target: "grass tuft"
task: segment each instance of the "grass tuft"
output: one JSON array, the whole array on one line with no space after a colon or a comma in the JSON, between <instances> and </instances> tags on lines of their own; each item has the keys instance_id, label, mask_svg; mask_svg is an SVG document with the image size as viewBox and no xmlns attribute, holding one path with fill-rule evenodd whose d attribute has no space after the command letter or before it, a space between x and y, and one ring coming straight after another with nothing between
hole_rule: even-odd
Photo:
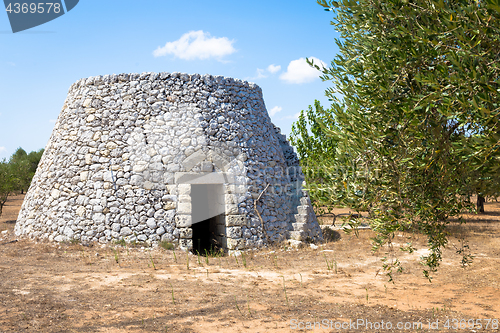
<instances>
[{"instance_id":1,"label":"grass tuft","mask_svg":"<svg viewBox=\"0 0 500 333\"><path fill-rule=\"evenodd\" d=\"M243 316L243 314L238 305L237 301L236 300L236 296L234 296L235 304L237 309L242 316Z\"/></svg>"},{"instance_id":2,"label":"grass tuft","mask_svg":"<svg viewBox=\"0 0 500 333\"><path fill-rule=\"evenodd\" d=\"M152 266L155 271L156 269L156 268L151 252L149 252L149 255Z\"/></svg>"},{"instance_id":3,"label":"grass tuft","mask_svg":"<svg viewBox=\"0 0 500 333\"><path fill-rule=\"evenodd\" d=\"M172 284L170 283L171 289L171 291L172 301L175 306L174 290Z\"/></svg>"},{"instance_id":4,"label":"grass tuft","mask_svg":"<svg viewBox=\"0 0 500 333\"><path fill-rule=\"evenodd\" d=\"M125 246L127 245L125 240L123 239L119 239L121 240L116 240L115 239L114 244L118 245Z\"/></svg>"},{"instance_id":5,"label":"grass tuft","mask_svg":"<svg viewBox=\"0 0 500 333\"><path fill-rule=\"evenodd\" d=\"M119 252L114 248L112 248L112 250L114 254L114 258L116 262L119 266L120 263L119 262Z\"/></svg>"},{"instance_id":6,"label":"grass tuft","mask_svg":"<svg viewBox=\"0 0 500 333\"><path fill-rule=\"evenodd\" d=\"M175 247L174 244L166 241L162 241L159 243L160 247L161 247L166 250L174 250Z\"/></svg>"},{"instance_id":7,"label":"grass tuft","mask_svg":"<svg viewBox=\"0 0 500 333\"><path fill-rule=\"evenodd\" d=\"M242 262L245 268L247 268L246 256L244 252L242 252Z\"/></svg>"},{"instance_id":8,"label":"grass tuft","mask_svg":"<svg viewBox=\"0 0 500 333\"><path fill-rule=\"evenodd\" d=\"M283 277L283 288L285 296L287 306L289 309L289 304L287 295L285 283L285 279L283 275L282 279Z\"/></svg>"}]
</instances>

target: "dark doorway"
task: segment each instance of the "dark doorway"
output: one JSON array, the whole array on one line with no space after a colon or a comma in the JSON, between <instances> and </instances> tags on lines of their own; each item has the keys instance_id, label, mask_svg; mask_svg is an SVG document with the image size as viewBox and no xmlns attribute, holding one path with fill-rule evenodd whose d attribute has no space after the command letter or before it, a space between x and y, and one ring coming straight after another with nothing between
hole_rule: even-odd
<instances>
[{"instance_id":1,"label":"dark doorway","mask_svg":"<svg viewBox=\"0 0 500 333\"><path fill-rule=\"evenodd\" d=\"M193 244L193 252L200 255L213 254L217 253L220 249L224 247L222 243L225 235L224 200L223 188L221 184L193 184L191 188L192 220L193 223L191 227L193 234L192 238Z\"/></svg>"},{"instance_id":2,"label":"dark doorway","mask_svg":"<svg viewBox=\"0 0 500 333\"><path fill-rule=\"evenodd\" d=\"M206 220L197 223L192 225L193 237L192 235L193 245L193 253L201 255L212 254L218 252L220 247L216 239L216 233L217 217L213 217Z\"/></svg>"}]
</instances>

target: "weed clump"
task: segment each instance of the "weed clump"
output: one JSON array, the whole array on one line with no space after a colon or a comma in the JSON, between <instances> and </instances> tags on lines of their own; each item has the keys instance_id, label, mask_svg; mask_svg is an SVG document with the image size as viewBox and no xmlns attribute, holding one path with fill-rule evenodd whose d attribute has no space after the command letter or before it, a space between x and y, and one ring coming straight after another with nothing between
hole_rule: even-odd
<instances>
[{"instance_id":1,"label":"weed clump","mask_svg":"<svg viewBox=\"0 0 500 333\"><path fill-rule=\"evenodd\" d=\"M159 241L159 246L166 250L174 250L175 247L174 244L167 241L161 241L160 243Z\"/></svg>"},{"instance_id":2,"label":"weed clump","mask_svg":"<svg viewBox=\"0 0 500 333\"><path fill-rule=\"evenodd\" d=\"M126 246L126 242L125 239L119 239L121 240L116 240L115 239L114 244L124 246L124 247Z\"/></svg>"}]
</instances>

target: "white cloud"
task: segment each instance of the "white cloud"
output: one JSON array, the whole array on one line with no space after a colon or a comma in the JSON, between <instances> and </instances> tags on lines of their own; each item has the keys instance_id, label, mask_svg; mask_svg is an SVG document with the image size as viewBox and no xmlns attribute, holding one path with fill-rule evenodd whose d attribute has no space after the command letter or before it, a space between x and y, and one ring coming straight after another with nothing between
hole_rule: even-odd
<instances>
[{"instance_id":1,"label":"white cloud","mask_svg":"<svg viewBox=\"0 0 500 333\"><path fill-rule=\"evenodd\" d=\"M273 64L271 64L265 69L257 68L257 76L247 78L247 80L252 80L266 78L268 77L268 73L274 74L274 73L278 72L281 68L281 66L277 66Z\"/></svg>"},{"instance_id":2,"label":"white cloud","mask_svg":"<svg viewBox=\"0 0 500 333\"><path fill-rule=\"evenodd\" d=\"M215 37L211 37L210 33L200 30L198 31L191 31L182 35L180 39L172 42L167 42L164 47L159 47L152 53L156 57L164 56L171 54L181 59L187 60L202 59L207 59L211 57L220 58L233 53L237 51L233 46L234 40L230 40L226 37L217 38Z\"/></svg>"},{"instance_id":3,"label":"white cloud","mask_svg":"<svg viewBox=\"0 0 500 333\"><path fill-rule=\"evenodd\" d=\"M305 58L301 58L296 60L291 61L288 66L286 72L280 75L280 79L289 83L298 84L311 82L320 77L320 73L316 68L312 67L307 63ZM319 59L314 57L310 57L309 59L314 61L315 64L321 67L327 67L325 63Z\"/></svg>"},{"instance_id":4,"label":"white cloud","mask_svg":"<svg viewBox=\"0 0 500 333\"><path fill-rule=\"evenodd\" d=\"M277 113L282 111L282 107L278 106L276 106L269 111L270 116L274 116Z\"/></svg>"},{"instance_id":5,"label":"white cloud","mask_svg":"<svg viewBox=\"0 0 500 333\"><path fill-rule=\"evenodd\" d=\"M297 113L293 115L287 116L281 119L289 119L298 120L300 115L300 112Z\"/></svg>"},{"instance_id":6,"label":"white cloud","mask_svg":"<svg viewBox=\"0 0 500 333\"><path fill-rule=\"evenodd\" d=\"M268 71L273 74L279 71L280 69L281 71L281 67L280 65L276 65L272 64L267 67L267 69Z\"/></svg>"},{"instance_id":7,"label":"white cloud","mask_svg":"<svg viewBox=\"0 0 500 333\"><path fill-rule=\"evenodd\" d=\"M8 150L4 147L0 147L0 153L6 152Z\"/></svg>"},{"instance_id":8,"label":"white cloud","mask_svg":"<svg viewBox=\"0 0 500 333\"><path fill-rule=\"evenodd\" d=\"M264 74L265 72L265 70L258 68L257 69L257 77L253 78L256 79L265 78L268 76Z\"/></svg>"}]
</instances>

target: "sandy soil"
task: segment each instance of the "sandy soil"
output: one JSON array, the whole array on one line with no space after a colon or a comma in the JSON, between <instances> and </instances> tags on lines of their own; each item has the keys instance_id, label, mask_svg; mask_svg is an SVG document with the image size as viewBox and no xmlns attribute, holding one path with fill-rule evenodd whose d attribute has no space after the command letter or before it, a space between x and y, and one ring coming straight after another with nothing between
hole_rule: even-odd
<instances>
[{"instance_id":1,"label":"sandy soil","mask_svg":"<svg viewBox=\"0 0 500 333\"><path fill-rule=\"evenodd\" d=\"M424 278L418 260L425 251L425 239L416 235L411 239L419 245L419 250L412 254L398 254L406 269L390 283L381 268L381 257L394 255L388 248L376 254L370 253L372 230L361 230L358 237L340 232L340 239L322 244L315 250L309 246L299 249L278 245L271 249L252 251L238 257L204 258L178 251L115 245L56 244L15 238L12 231L23 196L15 196L9 200L0 221L0 332L289 332L298 330L320 332L429 332L429 322L441 331L498 332L500 313L500 203L486 203L487 214L468 216L467 224L450 226L450 244L444 252L444 261L431 282ZM465 268L460 267L460 257L455 250L465 236L475 257L472 264ZM396 235L396 242L404 244L408 235Z\"/></svg>"}]
</instances>

